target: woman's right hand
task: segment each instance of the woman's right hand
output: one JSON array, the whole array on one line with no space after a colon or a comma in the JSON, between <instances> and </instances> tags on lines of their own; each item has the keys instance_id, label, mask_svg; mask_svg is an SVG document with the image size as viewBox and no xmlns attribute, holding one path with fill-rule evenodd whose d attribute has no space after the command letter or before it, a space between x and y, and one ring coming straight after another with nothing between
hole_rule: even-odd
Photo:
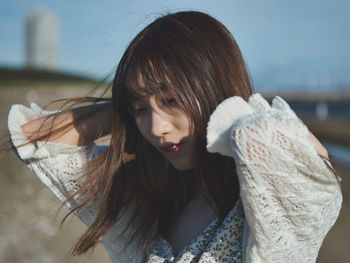
<instances>
[{"instance_id":1,"label":"woman's right hand","mask_svg":"<svg viewBox=\"0 0 350 263\"><path fill-rule=\"evenodd\" d=\"M111 103L105 103L101 104L96 104L75 108L39 118L31 121L21 126L23 133L31 142L36 143L36 141L48 141L61 143L76 146L86 145L99 138L110 133L111 129L112 111L112 107Z\"/></svg>"}]
</instances>

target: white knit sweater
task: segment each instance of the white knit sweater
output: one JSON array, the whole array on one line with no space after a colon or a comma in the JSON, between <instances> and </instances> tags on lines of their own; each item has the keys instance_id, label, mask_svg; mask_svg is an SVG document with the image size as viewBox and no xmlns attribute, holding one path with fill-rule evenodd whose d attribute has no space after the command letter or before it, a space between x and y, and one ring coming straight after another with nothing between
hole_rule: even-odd
<instances>
[{"instance_id":1,"label":"white knit sweater","mask_svg":"<svg viewBox=\"0 0 350 263\"><path fill-rule=\"evenodd\" d=\"M207 137L208 141L207 149L211 152L217 152L234 158L240 183L240 193L245 215L243 246L243 262L298 262L315 262L321 245L328 231L334 224L341 208L342 198L337 179L317 154L314 143L309 137L307 128L301 123L285 101L278 97L274 99L271 106L258 94L254 94L247 103L241 97L232 97L221 103L212 115L208 127ZM19 147L27 141L20 127L29 121L51 113L41 109L33 103L30 108L20 105L13 105L9 114L8 125L13 143L19 156L57 197L63 201L79 189L79 180L84 164L106 150L106 147L93 144L81 147L49 142L38 142L37 146L29 144ZM136 255L138 248L134 244L116 260L115 257L127 239L120 233L129 216L129 211L121 218L101 241L113 262L140 262ZM98 202L93 202L87 207L81 210L77 215L87 226L91 224L98 210ZM66 203L70 209L78 205L81 201L78 197Z\"/></svg>"}]
</instances>

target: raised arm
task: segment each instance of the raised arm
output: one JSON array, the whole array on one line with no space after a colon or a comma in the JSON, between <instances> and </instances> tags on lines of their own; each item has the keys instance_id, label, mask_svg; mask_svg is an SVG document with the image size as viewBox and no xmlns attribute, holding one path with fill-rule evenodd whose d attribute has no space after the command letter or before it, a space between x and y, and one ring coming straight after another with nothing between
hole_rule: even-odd
<instances>
[{"instance_id":1,"label":"raised arm","mask_svg":"<svg viewBox=\"0 0 350 263\"><path fill-rule=\"evenodd\" d=\"M235 161L240 183L240 193L248 226L244 249L245 262L315 262L321 245L327 233L337 219L342 201L341 193L337 178L328 168L320 156L327 157L327 151L308 130L289 107L287 103L278 97L273 100L272 107L261 96L256 94L250 98L249 103L238 97L234 97L222 103L213 114L208 126L208 151L217 152L233 157Z\"/></svg>"},{"instance_id":2,"label":"raised arm","mask_svg":"<svg viewBox=\"0 0 350 263\"><path fill-rule=\"evenodd\" d=\"M8 126L12 145L17 155L58 198L65 203L68 208L72 209L78 206L86 197L82 195L75 195L81 188L83 183L86 166L89 162L107 151L108 146L99 146L94 143L95 139L106 134L110 131L111 107L109 103L81 107L70 110L60 112L48 111L43 110L34 103L29 107L21 105L13 105L10 110L8 120ZM94 210L84 209L80 214L83 221L87 224L91 223L95 214ZM74 199L70 199L73 195Z\"/></svg>"},{"instance_id":3,"label":"raised arm","mask_svg":"<svg viewBox=\"0 0 350 263\"><path fill-rule=\"evenodd\" d=\"M102 104L98 104L80 107L65 111L52 114L36 119L30 121L21 126L24 135L31 141L36 141L37 139L54 142L62 143L74 146L86 145L92 142L98 138L108 134L111 129L111 103L104 103Z\"/></svg>"},{"instance_id":4,"label":"raised arm","mask_svg":"<svg viewBox=\"0 0 350 263\"><path fill-rule=\"evenodd\" d=\"M108 145L95 145L94 140L99 137L109 133L111 126L111 104L107 103L77 108L69 111L61 112L45 111L33 103L28 107L21 105L13 105L10 110L8 118L8 126L13 147L19 157L34 173L49 190L71 210L79 206L96 192L91 191L78 194L84 184L86 178L91 178L95 173L86 173L86 166L90 161L100 157L108 151ZM124 225L128 220L129 213L125 212L119 220L101 241L105 246L112 259L124 247L128 239L122 232ZM93 223L100 209L100 201L98 196L75 213L88 227ZM134 262L134 254L124 252L121 258L129 258L125 262ZM98 180L94 186L98 186ZM38 136L43 138L38 140ZM51 131L50 135L45 137Z\"/></svg>"}]
</instances>

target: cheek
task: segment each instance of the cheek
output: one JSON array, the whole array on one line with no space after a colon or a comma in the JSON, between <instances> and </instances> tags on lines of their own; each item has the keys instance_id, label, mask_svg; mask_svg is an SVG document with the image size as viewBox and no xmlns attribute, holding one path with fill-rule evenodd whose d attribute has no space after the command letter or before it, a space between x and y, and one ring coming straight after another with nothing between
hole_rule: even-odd
<instances>
[{"instance_id":1,"label":"cheek","mask_svg":"<svg viewBox=\"0 0 350 263\"><path fill-rule=\"evenodd\" d=\"M179 127L181 127L181 130L186 133L190 135L191 133L192 135L191 128L191 120L185 116L181 116L183 117L179 120L178 121Z\"/></svg>"}]
</instances>

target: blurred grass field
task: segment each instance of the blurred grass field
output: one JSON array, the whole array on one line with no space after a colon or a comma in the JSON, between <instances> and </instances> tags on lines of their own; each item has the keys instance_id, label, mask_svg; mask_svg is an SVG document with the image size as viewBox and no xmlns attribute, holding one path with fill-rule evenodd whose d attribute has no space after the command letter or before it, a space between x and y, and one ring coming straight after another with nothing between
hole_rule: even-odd
<instances>
[{"instance_id":1,"label":"blurred grass field","mask_svg":"<svg viewBox=\"0 0 350 263\"><path fill-rule=\"evenodd\" d=\"M60 204L53 196L25 166L15 157L13 153L9 153L0 160L0 262L11 263L19 262L34 263L56 263L68 262L75 263L110 262L103 248L99 245L92 254L81 257L69 257L69 250L85 228L78 220L74 219L64 224L61 231L58 226L60 221L68 210L64 209L57 213ZM7 115L11 105L17 103L29 105L28 100L40 102L39 106L43 106L52 100L64 97L84 96L94 87L95 83L79 82L61 84L57 83L53 84L50 82L33 84L23 83L19 86L12 85L6 86L0 84L0 128L2 132L6 132L7 126ZM322 247L317 262L322 263L329 263L333 262L344 263L349 262L350 254L350 199L349 195L350 187L350 166L339 165L339 169L343 178L344 198L344 204L338 221L328 235ZM342 123L322 122L311 120L303 120L311 130L322 139L345 145L350 146L350 134L349 123Z\"/></svg>"}]
</instances>

